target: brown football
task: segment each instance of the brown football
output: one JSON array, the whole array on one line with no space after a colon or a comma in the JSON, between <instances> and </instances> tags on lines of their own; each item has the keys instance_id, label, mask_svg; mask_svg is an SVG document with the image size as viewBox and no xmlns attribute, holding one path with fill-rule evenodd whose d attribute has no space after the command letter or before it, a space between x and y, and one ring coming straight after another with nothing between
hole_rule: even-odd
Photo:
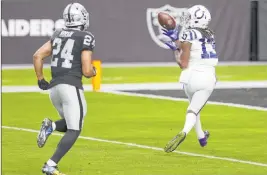
<instances>
[{"instance_id":1,"label":"brown football","mask_svg":"<svg viewBox=\"0 0 267 175\"><path fill-rule=\"evenodd\" d=\"M158 20L160 25L164 28L170 30L170 29L174 29L176 26L176 22L174 18L170 15L167 13L163 12L159 12L158 15Z\"/></svg>"}]
</instances>

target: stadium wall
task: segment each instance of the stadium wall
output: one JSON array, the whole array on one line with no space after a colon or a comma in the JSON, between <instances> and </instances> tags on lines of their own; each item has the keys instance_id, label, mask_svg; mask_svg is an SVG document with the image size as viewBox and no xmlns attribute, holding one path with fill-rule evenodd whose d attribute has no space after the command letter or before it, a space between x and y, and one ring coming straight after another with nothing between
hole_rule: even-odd
<instances>
[{"instance_id":1,"label":"stadium wall","mask_svg":"<svg viewBox=\"0 0 267 175\"><path fill-rule=\"evenodd\" d=\"M79 0L88 10L90 14L90 31L95 35L96 41L95 58L100 59L104 62L173 62L173 55L171 51L164 48L161 40L162 38L155 16L157 9L172 11L174 15L178 15L185 8L196 4L196 0L146 0L140 1L122 0L89 0ZM62 12L65 6L72 1L30 0L12 0L2 2L2 64L27 64L32 63L32 53L48 40L54 29L62 26ZM250 1L246 0L198 0L197 3L205 5L211 12L212 17L211 28L216 32L216 46L220 61L249 61L249 35L250 13Z\"/></svg>"}]
</instances>

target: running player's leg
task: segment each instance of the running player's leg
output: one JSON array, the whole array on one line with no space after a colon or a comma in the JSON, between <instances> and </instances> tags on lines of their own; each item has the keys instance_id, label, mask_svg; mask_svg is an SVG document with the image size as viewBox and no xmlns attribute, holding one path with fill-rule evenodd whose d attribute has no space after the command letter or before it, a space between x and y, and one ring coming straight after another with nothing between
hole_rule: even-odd
<instances>
[{"instance_id":1,"label":"running player's leg","mask_svg":"<svg viewBox=\"0 0 267 175\"><path fill-rule=\"evenodd\" d=\"M205 137L204 130L203 132L202 127L200 119L200 113L199 113L196 118L196 122L194 128L195 126L195 130L197 134L198 139L204 138ZM191 94L184 89L185 93L187 96L189 100L189 104L190 103L192 98L192 94Z\"/></svg>"},{"instance_id":2,"label":"running player's leg","mask_svg":"<svg viewBox=\"0 0 267 175\"><path fill-rule=\"evenodd\" d=\"M201 110L205 105L209 98L212 92L212 90L200 90L196 92L195 92L192 98L188 108L187 110L186 121L183 131L184 132L187 134L189 133L192 128L193 128L197 121L197 117L199 114ZM190 121L187 121L188 120Z\"/></svg>"},{"instance_id":3,"label":"running player's leg","mask_svg":"<svg viewBox=\"0 0 267 175\"><path fill-rule=\"evenodd\" d=\"M62 119L58 120L59 121L54 122L50 119L49 118L45 118L42 123L40 130L37 137L37 143L40 148L44 146L48 138L54 130L56 130L60 132L66 132L66 124L63 114L63 108L62 104L60 100L60 96L58 94L57 90L57 86L56 86L50 89L50 98L52 103L58 112Z\"/></svg>"},{"instance_id":4,"label":"running player's leg","mask_svg":"<svg viewBox=\"0 0 267 175\"><path fill-rule=\"evenodd\" d=\"M195 128L194 126L197 136L198 139L201 139L205 137L204 131L203 131L201 122L200 117L200 113L199 113L196 118Z\"/></svg>"},{"instance_id":5,"label":"running player's leg","mask_svg":"<svg viewBox=\"0 0 267 175\"><path fill-rule=\"evenodd\" d=\"M197 135L198 139L204 138L205 135L203 129L202 131L202 127L200 119L200 113L199 113L196 118L195 128ZM190 104L193 94L192 94L185 89L184 90L187 97L188 97L189 103Z\"/></svg>"},{"instance_id":6,"label":"running player's leg","mask_svg":"<svg viewBox=\"0 0 267 175\"><path fill-rule=\"evenodd\" d=\"M200 117L200 112L197 116L196 124L195 125L195 129L197 136L199 142L202 147L206 146L207 142L207 138L208 139L210 135L209 131L205 130L206 131L203 131L201 122Z\"/></svg>"},{"instance_id":7,"label":"running player's leg","mask_svg":"<svg viewBox=\"0 0 267 175\"><path fill-rule=\"evenodd\" d=\"M207 142L208 137L209 139L210 133L206 130L207 131L203 131L201 122L200 117L200 112L201 112L200 110L196 118L195 131L197 135L197 137L201 146L203 147L206 146ZM209 77L208 81L205 82L207 82L205 87L202 87L202 90L206 90L211 92L212 93L214 88L215 88L216 81L216 77L212 75L211 76L210 74L206 76Z\"/></svg>"},{"instance_id":8,"label":"running player's leg","mask_svg":"<svg viewBox=\"0 0 267 175\"><path fill-rule=\"evenodd\" d=\"M186 121L185 126L183 130L188 134L188 132L192 129L192 125L196 127L195 128L197 135L199 139L205 138L207 132L205 133L202 129L200 118L200 112L208 100L215 86L216 80L215 75L209 72L200 72L194 71L191 78L189 82L189 85L184 88L185 92L185 93L190 95L189 97L190 103L187 110Z\"/></svg>"},{"instance_id":9,"label":"running player's leg","mask_svg":"<svg viewBox=\"0 0 267 175\"><path fill-rule=\"evenodd\" d=\"M184 90L189 99L190 103L187 110L186 116L186 120L184 126L184 127L181 132L176 135L166 146L164 150L167 152L171 152L173 151L185 140L186 136L196 124L197 122L197 117L209 98L213 90L214 86L214 80L212 76L200 75L200 77L198 72L195 74L192 73L192 75L190 79L187 84L184 84ZM198 119L199 121L200 123L200 119Z\"/></svg>"},{"instance_id":10,"label":"running player's leg","mask_svg":"<svg viewBox=\"0 0 267 175\"><path fill-rule=\"evenodd\" d=\"M67 127L66 122L64 116L63 109L63 105L61 99L62 98L58 95L58 92L51 92L50 95L50 99L52 103L56 109L58 113L61 118L62 119L56 120L58 121L53 122L53 129L59 132L65 132L67 131Z\"/></svg>"},{"instance_id":11,"label":"running player's leg","mask_svg":"<svg viewBox=\"0 0 267 175\"><path fill-rule=\"evenodd\" d=\"M189 109L189 108L188 106L186 117L186 119L183 130L182 131L187 135L192 128L192 126L193 128L196 122L196 118L195 115L192 115ZM195 92L195 88L192 88L191 84L185 84L184 87L184 91L187 96L189 100L189 107L190 105Z\"/></svg>"},{"instance_id":12,"label":"running player's leg","mask_svg":"<svg viewBox=\"0 0 267 175\"><path fill-rule=\"evenodd\" d=\"M172 140L168 142L164 149L164 151L169 153L170 152L174 151L185 139L186 137L186 133L184 132L179 132ZM187 84L183 84L183 88L186 95L188 97L189 103L190 104L192 97L194 93L190 88L191 87ZM189 116L190 117L186 117L185 127L191 127L188 125L192 125L193 128L196 119L192 118Z\"/></svg>"},{"instance_id":13,"label":"running player's leg","mask_svg":"<svg viewBox=\"0 0 267 175\"><path fill-rule=\"evenodd\" d=\"M67 131L67 127L66 122L64 117L63 106L62 102L60 98L61 97L54 98L54 95L53 97L51 93L50 98L52 103L58 112L58 113L61 118L62 119L56 120L58 121L53 122L53 130L55 130L59 132L65 132Z\"/></svg>"},{"instance_id":14,"label":"running player's leg","mask_svg":"<svg viewBox=\"0 0 267 175\"><path fill-rule=\"evenodd\" d=\"M59 143L57 148L54 154L51 158L51 160L57 164L62 158L71 148L73 146L77 139L80 134L82 128L84 117L87 111L86 103L84 95L82 90L80 90L76 87L64 84L62 84L58 86L60 86L63 105L64 116L66 121L67 126L67 130L65 134Z\"/></svg>"}]
</instances>

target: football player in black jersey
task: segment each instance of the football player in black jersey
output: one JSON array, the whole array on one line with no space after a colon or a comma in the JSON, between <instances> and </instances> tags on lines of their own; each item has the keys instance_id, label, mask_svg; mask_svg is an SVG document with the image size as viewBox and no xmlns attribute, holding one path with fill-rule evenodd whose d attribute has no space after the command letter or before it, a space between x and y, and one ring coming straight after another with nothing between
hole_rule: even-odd
<instances>
[{"instance_id":1,"label":"football player in black jersey","mask_svg":"<svg viewBox=\"0 0 267 175\"><path fill-rule=\"evenodd\" d=\"M89 15L86 9L79 3L72 3L67 5L63 13L63 17L65 22L65 28L58 30L56 30L50 40L37 50L33 56L34 67L38 81L39 88L43 90L50 90L50 98L54 106L60 115L61 119L54 122L46 117L43 121L37 139L37 143L40 148L44 146L48 138L54 130L65 133L65 134L59 143L55 152L50 159L46 162L42 168L42 172L48 175L62 175L62 173L58 171L57 165L64 155L68 152L75 142L80 134L85 116L87 111L87 106L83 91L82 80L82 76L89 78L96 75L96 70L91 63L92 55L95 45L95 40L93 35L89 32L85 31L89 26ZM51 65L51 69L52 79L50 83L45 80L43 74L43 61L48 56L52 56Z\"/></svg>"}]
</instances>

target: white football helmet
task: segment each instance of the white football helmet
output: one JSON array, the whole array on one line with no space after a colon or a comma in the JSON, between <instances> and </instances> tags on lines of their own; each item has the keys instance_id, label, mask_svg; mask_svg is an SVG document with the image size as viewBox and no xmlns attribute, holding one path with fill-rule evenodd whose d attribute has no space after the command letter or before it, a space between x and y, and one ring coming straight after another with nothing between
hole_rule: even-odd
<instances>
[{"instance_id":1,"label":"white football helmet","mask_svg":"<svg viewBox=\"0 0 267 175\"><path fill-rule=\"evenodd\" d=\"M204 29L208 27L208 25L211 20L211 15L208 9L202 5L195 5L188 9L181 17L182 25L187 28L196 28L194 27L200 28L204 28Z\"/></svg>"},{"instance_id":2,"label":"white football helmet","mask_svg":"<svg viewBox=\"0 0 267 175\"><path fill-rule=\"evenodd\" d=\"M84 7L84 6L79 3L72 3L67 5L63 12L63 17L65 24L66 28L67 27L84 26L84 30L89 27L89 14L85 8Z\"/></svg>"}]
</instances>

